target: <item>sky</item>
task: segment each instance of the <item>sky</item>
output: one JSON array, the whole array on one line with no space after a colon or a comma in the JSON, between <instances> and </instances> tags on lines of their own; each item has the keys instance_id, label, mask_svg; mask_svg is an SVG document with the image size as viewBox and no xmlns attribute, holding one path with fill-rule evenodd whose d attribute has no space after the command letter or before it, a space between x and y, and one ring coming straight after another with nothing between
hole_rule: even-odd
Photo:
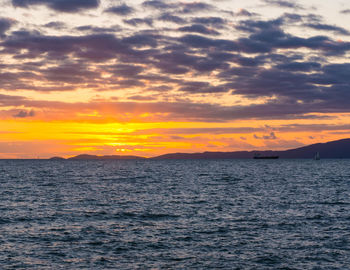
<instances>
[{"instance_id":1,"label":"sky","mask_svg":"<svg viewBox=\"0 0 350 270\"><path fill-rule=\"evenodd\" d=\"M148 157L175 152L281 150L350 137L350 4L348 0L208 0L204 1L152 0L119 1L113 0L0 0L0 135L0 158L47 158L53 156L69 157L83 153L101 155L136 155Z\"/></svg>"}]
</instances>

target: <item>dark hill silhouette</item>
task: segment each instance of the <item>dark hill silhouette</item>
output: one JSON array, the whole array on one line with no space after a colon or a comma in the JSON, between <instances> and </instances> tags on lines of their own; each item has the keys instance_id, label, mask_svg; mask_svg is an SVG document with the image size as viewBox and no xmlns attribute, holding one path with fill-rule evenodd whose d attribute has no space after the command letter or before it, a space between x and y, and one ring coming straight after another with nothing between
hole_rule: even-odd
<instances>
[{"instance_id":1,"label":"dark hill silhouette","mask_svg":"<svg viewBox=\"0 0 350 270\"><path fill-rule=\"evenodd\" d=\"M179 153L167 154L155 157L152 159L232 159L241 158L239 159L253 158L257 154L261 156L278 156L281 158L313 158L316 152L319 152L321 158L350 158L350 139L343 139L341 140L328 142L326 143L319 143L299 148L282 151L249 151L227 152L216 152L192 153Z\"/></svg>"},{"instance_id":2,"label":"dark hill silhouette","mask_svg":"<svg viewBox=\"0 0 350 270\"><path fill-rule=\"evenodd\" d=\"M340 140L324 143L319 143L294 149L282 151L247 151L225 152L214 152L192 153L173 153L157 156L149 159L161 160L166 159L248 159L252 158L256 155L263 156L279 156L280 158L291 159L296 158L310 159L314 157L317 152L319 152L321 158L350 158L350 139L344 139ZM147 158L136 156L131 156L109 155L102 156L83 154L73 157L67 159L70 160L120 160L141 159L145 159ZM52 160L59 160L64 158L57 157L53 157Z\"/></svg>"},{"instance_id":3,"label":"dark hill silhouette","mask_svg":"<svg viewBox=\"0 0 350 270\"><path fill-rule=\"evenodd\" d=\"M319 152L321 158L350 158L350 139L344 139L340 140L324 143L319 143L295 149L288 150L279 152L280 158L312 158L316 152Z\"/></svg>"}]
</instances>

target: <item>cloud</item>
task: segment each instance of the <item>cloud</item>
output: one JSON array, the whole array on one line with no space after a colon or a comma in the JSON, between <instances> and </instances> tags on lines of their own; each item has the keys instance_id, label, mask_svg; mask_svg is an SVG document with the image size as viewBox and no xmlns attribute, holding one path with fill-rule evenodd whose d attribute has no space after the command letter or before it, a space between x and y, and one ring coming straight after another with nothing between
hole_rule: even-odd
<instances>
[{"instance_id":1,"label":"cloud","mask_svg":"<svg viewBox=\"0 0 350 270\"><path fill-rule=\"evenodd\" d=\"M265 129L264 128L242 127L231 127L227 128L163 128L151 129L139 130L131 133L134 135L155 134L161 134L174 135L176 134L185 135L210 134L220 135L225 134L232 134L251 133L259 131L264 131Z\"/></svg>"},{"instance_id":2,"label":"cloud","mask_svg":"<svg viewBox=\"0 0 350 270\"><path fill-rule=\"evenodd\" d=\"M37 58L44 54L47 54L47 59L65 60L67 54L73 54L77 57L88 59L92 61L104 60L114 58L118 54L128 52L132 54L132 50L125 44L121 40L110 34L97 34L78 36L46 36L38 34L34 34L27 32L17 33L10 38L1 43L0 44L1 46L5 47L5 52L20 55L20 51L24 49L29 51L26 57L33 58Z\"/></svg>"},{"instance_id":3,"label":"cloud","mask_svg":"<svg viewBox=\"0 0 350 270\"><path fill-rule=\"evenodd\" d=\"M193 22L199 24L208 25L216 27L220 27L220 28L227 23L227 20L224 19L220 17L196 17L192 19Z\"/></svg>"},{"instance_id":4,"label":"cloud","mask_svg":"<svg viewBox=\"0 0 350 270\"><path fill-rule=\"evenodd\" d=\"M195 13L201 11L205 11L214 10L215 8L215 7L209 4L202 2L191 2L185 3L187 2L182 2L180 3L181 9L181 13Z\"/></svg>"},{"instance_id":5,"label":"cloud","mask_svg":"<svg viewBox=\"0 0 350 270\"><path fill-rule=\"evenodd\" d=\"M340 13L345 14L350 14L350 9L343 9L345 10L341 10Z\"/></svg>"},{"instance_id":6,"label":"cloud","mask_svg":"<svg viewBox=\"0 0 350 270\"><path fill-rule=\"evenodd\" d=\"M112 25L113 21L96 24L91 19L91 24L78 26L54 21L38 26L25 26L0 40L1 56L12 61L0 63L0 90L62 91L87 90L91 96L94 91L120 91L121 100L104 104L118 114L139 112L146 113L148 109L154 113L156 118L163 114L172 119L194 119L202 121L230 121L236 119L258 118L267 119L319 118L318 113L349 112L346 101L349 96L349 66L343 58L350 50L350 42L335 40L331 34L347 33L345 29L335 25L330 25L316 14L286 13L273 19L265 19L261 16L240 17L236 12L234 17L212 5L192 1L180 2L158 1L143 1L142 8L120 4L113 7L118 15L128 15L131 8L134 16L121 19L121 26ZM36 4L51 6L68 1L21 0L16 2L18 6L28 6ZM300 36L292 31L294 27L305 29L311 28L323 34ZM84 110L101 109L103 103L88 102L75 104ZM29 100L15 99L12 106L23 103L24 108L35 108L45 102L34 103ZM70 112L74 110L65 103L47 103L46 106L57 106ZM293 6L292 1L267 1L275 4ZM6 19L3 24L3 34L10 29ZM248 106L232 100L249 100ZM70 5L78 5L79 1L70 1Z\"/></svg>"},{"instance_id":7,"label":"cloud","mask_svg":"<svg viewBox=\"0 0 350 270\"><path fill-rule=\"evenodd\" d=\"M336 124L332 125L326 124L289 124L285 125L282 125L275 128L277 129L281 132L286 132L297 131L295 132L302 131L309 131L313 132L326 131L332 131L341 130L343 131L350 130L350 124Z\"/></svg>"},{"instance_id":8,"label":"cloud","mask_svg":"<svg viewBox=\"0 0 350 270\"><path fill-rule=\"evenodd\" d=\"M89 81L91 83L95 78L99 77L99 74L88 70L86 66L83 65L85 64L67 64L65 65L55 66L42 70L42 74L48 81L69 83L72 84L76 84L85 81L85 82Z\"/></svg>"},{"instance_id":9,"label":"cloud","mask_svg":"<svg viewBox=\"0 0 350 270\"><path fill-rule=\"evenodd\" d=\"M214 86L209 83L205 82L193 81L191 82L184 82L181 86L179 90L184 92L201 93L209 93L226 92L228 89L223 86Z\"/></svg>"},{"instance_id":10,"label":"cloud","mask_svg":"<svg viewBox=\"0 0 350 270\"><path fill-rule=\"evenodd\" d=\"M274 132L272 132L268 135L259 136L255 134L252 136L256 139L269 140L276 140L277 138Z\"/></svg>"},{"instance_id":11,"label":"cloud","mask_svg":"<svg viewBox=\"0 0 350 270\"><path fill-rule=\"evenodd\" d=\"M147 26L152 26L153 24L153 19L151 18L135 18L131 19L123 20L124 24L125 23L136 27L137 26L144 24L149 25Z\"/></svg>"},{"instance_id":12,"label":"cloud","mask_svg":"<svg viewBox=\"0 0 350 270\"><path fill-rule=\"evenodd\" d=\"M283 8L289 8L298 9L302 9L302 7L294 1L286 0L263 0L265 3L276 6Z\"/></svg>"},{"instance_id":13,"label":"cloud","mask_svg":"<svg viewBox=\"0 0 350 270\"><path fill-rule=\"evenodd\" d=\"M113 33L119 31L120 31L120 27L116 26L110 27L98 27L91 25L85 25L77 27L74 29L80 31L90 32L94 34Z\"/></svg>"},{"instance_id":14,"label":"cloud","mask_svg":"<svg viewBox=\"0 0 350 270\"><path fill-rule=\"evenodd\" d=\"M135 9L131 7L124 3L123 4L116 6L111 7L105 10L105 12L106 12L122 16L126 16L132 14L135 10Z\"/></svg>"},{"instance_id":15,"label":"cloud","mask_svg":"<svg viewBox=\"0 0 350 270\"><path fill-rule=\"evenodd\" d=\"M4 32L8 31L15 22L15 20L6 18L0 18L0 37L1 37L6 33Z\"/></svg>"},{"instance_id":16,"label":"cloud","mask_svg":"<svg viewBox=\"0 0 350 270\"><path fill-rule=\"evenodd\" d=\"M29 111L26 111L22 110L17 113L18 114L13 115L13 117L18 118L24 118L31 117L35 116L35 112L33 110Z\"/></svg>"},{"instance_id":17,"label":"cloud","mask_svg":"<svg viewBox=\"0 0 350 270\"><path fill-rule=\"evenodd\" d=\"M318 30L322 30L335 32L335 33L343 35L350 35L350 32L347 30L341 27L336 26L327 24L314 23L307 23L309 24L304 24L304 26L312 28Z\"/></svg>"},{"instance_id":18,"label":"cloud","mask_svg":"<svg viewBox=\"0 0 350 270\"><path fill-rule=\"evenodd\" d=\"M206 27L200 24L192 24L194 25L182 27L178 29L179 31L184 32L191 32L203 34L210 35L219 35L220 33L212 29Z\"/></svg>"},{"instance_id":19,"label":"cloud","mask_svg":"<svg viewBox=\"0 0 350 270\"><path fill-rule=\"evenodd\" d=\"M99 0L12 0L12 3L14 7L21 7L25 8L30 6L33 5L44 5L53 10L61 12L66 12L70 13L80 11L80 10L96 8L99 6Z\"/></svg>"},{"instance_id":20,"label":"cloud","mask_svg":"<svg viewBox=\"0 0 350 270\"><path fill-rule=\"evenodd\" d=\"M151 0L149 1L145 1L141 4L145 7L164 11L169 10L173 10L180 14L190 14L202 11L206 11L216 9L212 5L202 2L182 2L170 3L167 1L155 0Z\"/></svg>"},{"instance_id":21,"label":"cloud","mask_svg":"<svg viewBox=\"0 0 350 270\"><path fill-rule=\"evenodd\" d=\"M236 14L236 16L245 16L249 17L257 15L256 13L249 12L248 10L244 9L240 9Z\"/></svg>"},{"instance_id":22,"label":"cloud","mask_svg":"<svg viewBox=\"0 0 350 270\"><path fill-rule=\"evenodd\" d=\"M165 10L165 9L174 8L175 6L176 5L169 4L164 1L158 0L151 0L149 1L145 1L141 4L145 7L149 7L149 8Z\"/></svg>"},{"instance_id":23,"label":"cloud","mask_svg":"<svg viewBox=\"0 0 350 270\"><path fill-rule=\"evenodd\" d=\"M186 19L179 16L173 15L169 13L165 13L161 14L158 18L158 20L163 21L170 22L178 24L184 24L188 21Z\"/></svg>"},{"instance_id":24,"label":"cloud","mask_svg":"<svg viewBox=\"0 0 350 270\"><path fill-rule=\"evenodd\" d=\"M136 95L128 97L129 100L133 100L144 101L150 101L155 100L155 97L149 96L145 96Z\"/></svg>"},{"instance_id":25,"label":"cloud","mask_svg":"<svg viewBox=\"0 0 350 270\"><path fill-rule=\"evenodd\" d=\"M276 65L276 68L282 70L301 72L307 72L320 70L321 66L321 64L316 62L287 62L289 63L285 63Z\"/></svg>"},{"instance_id":26,"label":"cloud","mask_svg":"<svg viewBox=\"0 0 350 270\"><path fill-rule=\"evenodd\" d=\"M57 30L65 29L67 26L64 22L56 21L52 21L52 22L45 24L44 27L51 28Z\"/></svg>"},{"instance_id":27,"label":"cloud","mask_svg":"<svg viewBox=\"0 0 350 270\"><path fill-rule=\"evenodd\" d=\"M141 73L144 69L142 66L130 65L125 64L122 64L118 65L109 67L111 68L110 71L111 72L117 76L126 77L133 77Z\"/></svg>"},{"instance_id":28,"label":"cloud","mask_svg":"<svg viewBox=\"0 0 350 270\"><path fill-rule=\"evenodd\" d=\"M322 102L312 102L301 104L288 100L284 101L283 100L269 102L264 104L256 104L241 106L227 106L216 104L202 103L187 101L156 101L139 100L136 102L129 102L113 100L99 100L87 102L65 102L38 100L32 100L18 96L0 95L0 104L3 106L12 106L20 108L25 107L46 111L46 119L55 119L58 117L63 120L84 119L84 118L76 116L76 112L89 114L93 111L97 111L107 119L101 118L100 121L128 121L131 119L136 119L147 112L148 116L142 121L198 121L213 122L217 121L222 122L243 119L255 118L256 119L319 119L323 116L316 115L312 115L313 112L329 113L344 112L350 112L346 97L342 104L339 100L332 99ZM96 117L93 116L85 118L85 121L97 121Z\"/></svg>"}]
</instances>

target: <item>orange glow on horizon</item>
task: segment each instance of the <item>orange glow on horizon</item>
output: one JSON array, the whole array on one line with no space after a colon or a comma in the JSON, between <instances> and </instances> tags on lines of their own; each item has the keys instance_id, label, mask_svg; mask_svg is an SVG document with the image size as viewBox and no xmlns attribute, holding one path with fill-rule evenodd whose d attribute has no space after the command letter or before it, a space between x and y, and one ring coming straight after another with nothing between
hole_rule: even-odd
<instances>
[{"instance_id":1,"label":"orange glow on horizon","mask_svg":"<svg viewBox=\"0 0 350 270\"><path fill-rule=\"evenodd\" d=\"M49 122L37 120L1 120L0 144L4 150L0 153L0 158L27 158L59 156L68 157L84 153L102 155L106 154L135 155L149 157L172 152L234 151L262 149L282 150L319 142L325 142L346 137L348 130L336 130L314 131L310 130L315 121L308 119L302 120L271 120L267 122L262 120L255 120L218 123L212 122L208 123L202 122L165 122L143 123L101 123L53 121ZM338 120L328 119L318 120L318 124L331 125L350 122L350 115L333 115Z\"/></svg>"}]
</instances>

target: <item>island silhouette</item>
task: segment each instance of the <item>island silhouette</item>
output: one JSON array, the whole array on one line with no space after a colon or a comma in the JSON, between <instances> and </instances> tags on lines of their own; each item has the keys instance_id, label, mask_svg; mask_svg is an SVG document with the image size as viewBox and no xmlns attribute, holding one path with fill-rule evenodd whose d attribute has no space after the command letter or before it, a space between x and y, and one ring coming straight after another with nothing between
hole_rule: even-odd
<instances>
[{"instance_id":1,"label":"island silhouette","mask_svg":"<svg viewBox=\"0 0 350 270\"><path fill-rule=\"evenodd\" d=\"M49 160L133 160L152 159L156 160L177 159L250 159L256 157L257 155L262 156L277 156L284 159L309 159L314 158L315 154L318 153L321 159L335 159L350 158L350 138L343 139L324 143L318 143L298 148L280 151L274 151L270 150L260 151L255 150L251 151L218 152L187 153L171 153L148 158L138 156L106 155L101 156L95 155L83 154L72 157L66 159L61 157L53 157Z\"/></svg>"}]
</instances>

